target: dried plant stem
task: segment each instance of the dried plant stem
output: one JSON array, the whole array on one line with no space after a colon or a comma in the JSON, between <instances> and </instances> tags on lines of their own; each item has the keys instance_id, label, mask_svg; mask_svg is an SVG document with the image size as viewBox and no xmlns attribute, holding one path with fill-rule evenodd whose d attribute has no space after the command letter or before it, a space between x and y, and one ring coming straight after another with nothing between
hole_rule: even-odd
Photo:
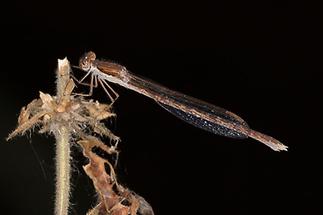
<instances>
[{"instance_id":1,"label":"dried plant stem","mask_svg":"<svg viewBox=\"0 0 323 215\"><path fill-rule=\"evenodd\" d=\"M65 126L60 127L55 135L56 141L56 189L55 212L56 215L67 215L69 206L70 188L70 174L71 170L70 163L70 143L69 145L70 133L69 131Z\"/></svg>"},{"instance_id":2,"label":"dried plant stem","mask_svg":"<svg viewBox=\"0 0 323 215\"><path fill-rule=\"evenodd\" d=\"M56 140L56 185L55 208L55 215L67 215L68 213L70 198L70 174L71 170L70 159L70 142L69 144L70 136L70 131L66 126L60 125L54 133ZM61 102L66 102L70 100L69 95L64 95L65 89L70 78L69 76L70 70L69 62L66 59L58 61L57 80L57 99Z\"/></svg>"},{"instance_id":3,"label":"dried plant stem","mask_svg":"<svg viewBox=\"0 0 323 215\"><path fill-rule=\"evenodd\" d=\"M132 191L118 184L115 172L110 162L92 152L92 147L97 147L109 154L118 156L118 151L116 150L119 140L104 124L102 121L111 117L116 116L111 112L110 105L102 104L96 101L90 100L86 100L82 97L76 97L71 94L76 84L70 78L70 66L68 60L58 60L57 81L57 96L53 96L39 91L39 99L35 99L26 106L22 108L18 120L18 127L8 136L7 140L24 133L29 130L33 129L36 125L40 128L39 133L49 133L54 135L56 139L56 170L55 215L68 215L70 204L70 197L71 159L70 155L71 139L79 144L83 149L84 155L89 159L89 163L84 167L88 175L92 180L98 194L99 200L98 204L87 214L118 215L154 215L153 211L150 205L141 197L136 194ZM109 145L104 144L96 135L108 137L112 140ZM109 172L106 172L106 164L110 165ZM90 135L93 132L95 136Z\"/></svg>"}]
</instances>

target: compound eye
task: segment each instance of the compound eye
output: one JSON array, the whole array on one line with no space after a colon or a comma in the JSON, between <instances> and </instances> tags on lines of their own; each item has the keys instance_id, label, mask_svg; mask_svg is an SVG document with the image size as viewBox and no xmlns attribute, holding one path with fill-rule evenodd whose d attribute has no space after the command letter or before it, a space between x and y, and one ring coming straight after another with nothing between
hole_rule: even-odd
<instances>
[{"instance_id":1,"label":"compound eye","mask_svg":"<svg viewBox=\"0 0 323 215\"><path fill-rule=\"evenodd\" d=\"M89 61L94 61L96 58L96 54L93 52L91 51L87 53L86 56Z\"/></svg>"}]
</instances>

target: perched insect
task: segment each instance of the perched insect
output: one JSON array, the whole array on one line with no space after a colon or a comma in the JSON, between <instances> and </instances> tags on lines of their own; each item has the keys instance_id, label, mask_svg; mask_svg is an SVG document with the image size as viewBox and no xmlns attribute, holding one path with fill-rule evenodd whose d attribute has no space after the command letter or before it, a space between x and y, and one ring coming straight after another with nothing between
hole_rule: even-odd
<instances>
[{"instance_id":1,"label":"perched insect","mask_svg":"<svg viewBox=\"0 0 323 215\"><path fill-rule=\"evenodd\" d=\"M254 130L252 130L244 120L235 114L227 110L172 90L144 78L142 78L130 72L124 67L118 64L102 60L97 60L94 52L89 52L79 59L79 68L86 72L86 75L78 82L82 84L87 77L90 76L90 91L88 95L92 95L93 87L97 87L100 84L113 103L119 96L109 85L107 82L115 83L153 99L166 110L184 121L197 127L219 135L221 135L233 138L244 138L251 137L266 145L276 151L287 150L288 147L284 145L278 140ZM109 93L108 88L112 92L113 96Z\"/></svg>"}]
</instances>

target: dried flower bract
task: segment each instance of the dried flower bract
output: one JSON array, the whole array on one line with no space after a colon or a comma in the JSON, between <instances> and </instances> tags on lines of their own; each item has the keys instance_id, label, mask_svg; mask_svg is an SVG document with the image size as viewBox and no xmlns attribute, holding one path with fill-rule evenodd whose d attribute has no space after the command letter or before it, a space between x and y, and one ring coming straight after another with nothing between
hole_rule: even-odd
<instances>
[{"instance_id":1,"label":"dried flower bract","mask_svg":"<svg viewBox=\"0 0 323 215\"><path fill-rule=\"evenodd\" d=\"M118 184L116 174L113 167L109 161L99 156L92 152L93 147L97 147L109 154L114 154L118 155L117 146L119 138L112 133L104 124L103 120L116 116L111 111L110 105L102 104L96 101L88 100L81 96L76 96L72 94L75 85L72 79L70 79L70 68L69 63L66 59L59 62L57 73L57 95L53 96L39 91L39 98L34 100L25 107L22 108L18 119L18 127L8 136L8 140L18 135L22 135L27 131L35 127L39 128L39 133L46 133L53 134L56 139L56 169L57 173L55 214L60 215L67 215L69 206L70 178L70 148L71 142L77 142L79 146L83 148L83 155L89 159L89 163L84 168L85 172L92 180L99 197L99 201L96 207L90 210L87 214L110 215L133 215L137 214L148 215L153 215L153 211L150 205L140 196ZM111 140L109 145L104 144L99 137L107 137ZM110 171L106 173L106 164Z\"/></svg>"}]
</instances>

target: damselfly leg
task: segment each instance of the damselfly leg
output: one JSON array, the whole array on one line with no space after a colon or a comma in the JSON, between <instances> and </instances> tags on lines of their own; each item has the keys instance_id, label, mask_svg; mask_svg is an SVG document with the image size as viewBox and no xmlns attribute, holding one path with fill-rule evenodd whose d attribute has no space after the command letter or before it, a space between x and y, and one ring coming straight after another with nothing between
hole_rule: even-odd
<instances>
[{"instance_id":1,"label":"damselfly leg","mask_svg":"<svg viewBox=\"0 0 323 215\"><path fill-rule=\"evenodd\" d=\"M115 89L114 91L113 89L105 80L98 78L98 80L103 89L108 96L111 101L111 104L109 105L113 105L114 102L118 99L119 95L116 91L115 93ZM114 95L114 97L110 94L106 87L108 87L108 88Z\"/></svg>"},{"instance_id":2,"label":"damselfly leg","mask_svg":"<svg viewBox=\"0 0 323 215\"><path fill-rule=\"evenodd\" d=\"M73 93L74 95L85 96L92 96L93 92L93 88L97 88L98 86L98 77L92 74L91 75L90 79L90 83L85 83L84 80L88 75L87 73L81 80L78 80L75 76L71 75L71 76L77 83L82 85L89 86L90 88L89 93L85 94L83 93Z\"/></svg>"},{"instance_id":3,"label":"damselfly leg","mask_svg":"<svg viewBox=\"0 0 323 215\"><path fill-rule=\"evenodd\" d=\"M71 76L77 83L82 85L89 86L90 88L89 93L86 94L82 93L74 93L74 95L87 96L92 96L93 94L93 88L97 88L98 86L98 84L99 82L105 92L108 96L111 101L110 105L113 105L116 100L118 99L119 95L106 81L94 74L90 72L87 72L80 80L75 77L76 76L71 75ZM90 83L88 83L84 82L84 81L90 74ZM109 92L110 90L111 92L111 93Z\"/></svg>"}]
</instances>

